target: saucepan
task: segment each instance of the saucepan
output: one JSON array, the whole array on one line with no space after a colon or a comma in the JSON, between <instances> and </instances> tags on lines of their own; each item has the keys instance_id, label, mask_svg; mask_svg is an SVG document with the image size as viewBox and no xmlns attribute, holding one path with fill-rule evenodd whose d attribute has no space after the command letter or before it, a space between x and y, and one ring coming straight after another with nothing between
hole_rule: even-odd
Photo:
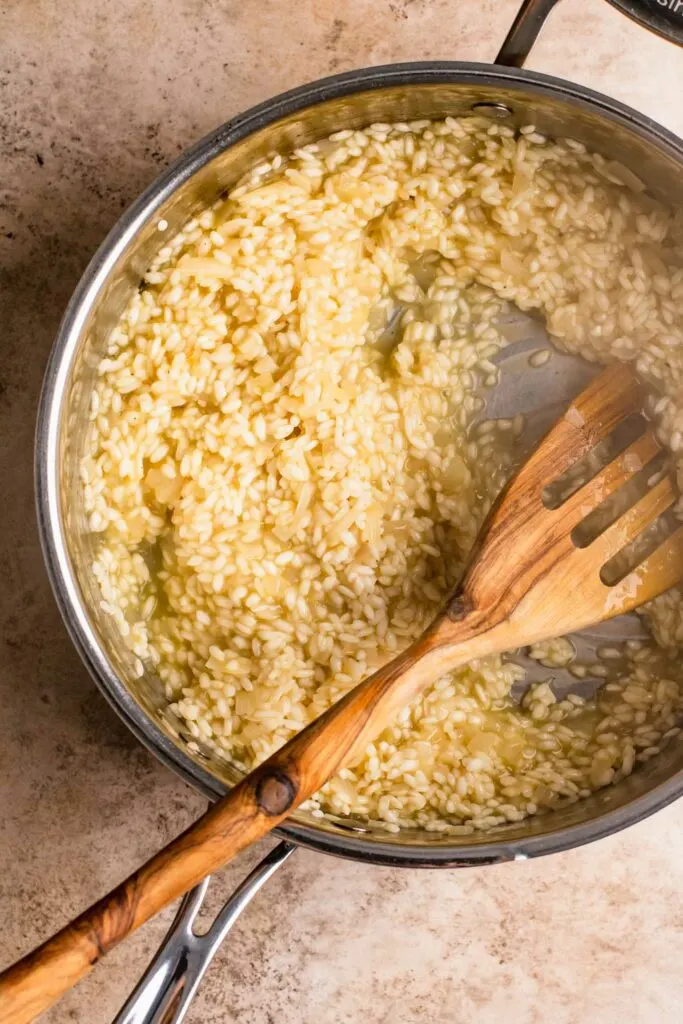
<instances>
[{"instance_id":1,"label":"saucepan","mask_svg":"<svg viewBox=\"0 0 683 1024\"><path fill-rule=\"evenodd\" d=\"M196 743L166 706L161 686L151 669L138 679L133 657L101 608L91 565L91 543L79 495L78 463L88 420L88 405L97 365L109 334L161 242L157 226L163 218L171 234L271 152L287 152L339 130L387 122L482 112L517 127L532 123L545 135L570 137L636 171L652 192L674 206L683 206L683 142L650 119L598 93L552 77L520 70L535 38L557 0L526 0L494 64L431 62L389 65L341 74L286 93L234 118L190 149L146 191L119 221L89 265L65 314L47 370L37 430L37 500L44 554L56 597L77 648L102 691L133 733L162 761L209 799L219 798L240 776L236 768ZM526 859L590 842L640 820L683 794L683 743L680 736L633 775L575 804L487 833L453 837L420 830L391 834L357 820L329 817L320 820L300 811L278 830L280 842L233 895L208 933L198 938L191 928L208 882L186 896L164 946L117 1019L120 1024L181 1020L205 968L237 916L267 879L300 846L360 861L408 867L459 867ZM635 20L671 40L683 45L683 0L609 0Z\"/></svg>"}]
</instances>

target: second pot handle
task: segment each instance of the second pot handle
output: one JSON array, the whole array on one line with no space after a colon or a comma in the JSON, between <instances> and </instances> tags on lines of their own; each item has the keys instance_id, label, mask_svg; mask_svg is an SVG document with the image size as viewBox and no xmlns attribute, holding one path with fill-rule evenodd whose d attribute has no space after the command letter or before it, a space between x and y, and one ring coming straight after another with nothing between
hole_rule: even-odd
<instances>
[{"instance_id":1,"label":"second pot handle","mask_svg":"<svg viewBox=\"0 0 683 1024\"><path fill-rule=\"evenodd\" d=\"M509 66L521 68L524 64L538 35L548 16L559 0L524 0L494 62L498 65Z\"/></svg>"},{"instance_id":2,"label":"second pot handle","mask_svg":"<svg viewBox=\"0 0 683 1024\"><path fill-rule=\"evenodd\" d=\"M181 1024L206 970L234 923L251 900L274 873L294 852L295 846L281 841L253 870L228 899L207 931L200 936L195 933L193 926L206 894L210 881L209 877L184 896L174 920L159 950L128 1000L111 1024Z\"/></svg>"},{"instance_id":3,"label":"second pot handle","mask_svg":"<svg viewBox=\"0 0 683 1024\"><path fill-rule=\"evenodd\" d=\"M560 0L524 0L494 62L498 65L522 68L548 16ZM608 0L612 5L641 25L679 46L683 46L683 0Z\"/></svg>"}]
</instances>

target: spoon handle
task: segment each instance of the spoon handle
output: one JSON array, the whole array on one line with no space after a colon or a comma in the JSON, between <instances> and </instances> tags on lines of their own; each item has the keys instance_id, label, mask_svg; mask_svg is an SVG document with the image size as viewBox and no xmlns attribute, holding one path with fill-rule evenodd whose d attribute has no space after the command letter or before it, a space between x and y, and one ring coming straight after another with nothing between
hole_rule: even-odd
<instances>
[{"instance_id":1,"label":"spoon handle","mask_svg":"<svg viewBox=\"0 0 683 1024\"><path fill-rule=\"evenodd\" d=\"M497 648L490 631L483 634L481 616L453 613L454 603L403 653L365 680L242 780L196 822L117 887L30 954L0 974L0 1024L28 1024L90 971L100 958L151 917L273 829L344 766L354 761L400 709L410 703L427 685L454 666Z\"/></svg>"}]
</instances>

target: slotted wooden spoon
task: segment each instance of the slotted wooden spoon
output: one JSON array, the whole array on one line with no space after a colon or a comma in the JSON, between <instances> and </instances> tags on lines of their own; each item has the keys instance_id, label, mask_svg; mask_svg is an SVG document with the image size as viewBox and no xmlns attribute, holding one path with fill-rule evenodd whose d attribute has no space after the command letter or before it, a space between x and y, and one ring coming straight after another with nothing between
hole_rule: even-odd
<instances>
[{"instance_id":1,"label":"slotted wooden spoon","mask_svg":"<svg viewBox=\"0 0 683 1024\"><path fill-rule=\"evenodd\" d=\"M120 940L276 826L345 765L353 761L401 709L441 675L473 659L577 630L630 610L674 585L683 577L683 525L678 527L625 577L609 587L600 576L604 566L676 502L677 492L671 474L661 475L639 499L586 546L577 547L575 529L586 517L652 461L660 450L651 428L553 509L544 504L544 489L611 435L626 418L641 411L646 394L630 368L620 364L604 371L574 402L505 489L484 526L463 581L431 626L404 652L361 684L251 773L189 829L96 904L36 950L0 975L0 1024L25 1024L46 1008L90 970Z\"/></svg>"}]
</instances>

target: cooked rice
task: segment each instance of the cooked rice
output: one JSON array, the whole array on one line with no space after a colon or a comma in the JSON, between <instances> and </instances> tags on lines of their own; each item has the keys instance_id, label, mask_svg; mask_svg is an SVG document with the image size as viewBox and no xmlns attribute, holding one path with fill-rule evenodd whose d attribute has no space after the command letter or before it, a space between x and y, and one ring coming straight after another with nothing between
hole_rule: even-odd
<instances>
[{"instance_id":1,"label":"cooked rice","mask_svg":"<svg viewBox=\"0 0 683 1024\"><path fill-rule=\"evenodd\" d=\"M498 379L494 356L508 341L498 326L507 302L542 313L556 345L594 360L630 359L662 392L656 410L663 436L675 453L683 448L683 256L681 220L648 196L631 173L570 141L549 141L531 127L518 133L479 117L348 130L262 167L162 248L111 338L92 400L92 428L81 470L90 529L101 537L94 567L104 604L138 659L158 673L169 701L192 736L247 768L258 763L421 632L455 584L484 516L512 465L517 419L470 427L482 406L476 387ZM308 804L314 812L357 816L393 831L414 825L456 834L496 826L581 797L628 774L675 734L682 701L679 683L665 676L661 652L652 645L634 647L592 703L573 696L557 701L548 683L532 686L519 707L508 696L522 670L501 656L479 660L439 680ZM650 609L655 636L665 648L683 644L683 602L670 591ZM569 652L550 643L536 650L543 664L561 664Z\"/></svg>"},{"instance_id":2,"label":"cooked rice","mask_svg":"<svg viewBox=\"0 0 683 1024\"><path fill-rule=\"evenodd\" d=\"M573 644L566 638L561 637L552 640L537 642L530 646L529 657L538 661L545 666L562 668L568 666L573 660L576 654Z\"/></svg>"}]
</instances>

